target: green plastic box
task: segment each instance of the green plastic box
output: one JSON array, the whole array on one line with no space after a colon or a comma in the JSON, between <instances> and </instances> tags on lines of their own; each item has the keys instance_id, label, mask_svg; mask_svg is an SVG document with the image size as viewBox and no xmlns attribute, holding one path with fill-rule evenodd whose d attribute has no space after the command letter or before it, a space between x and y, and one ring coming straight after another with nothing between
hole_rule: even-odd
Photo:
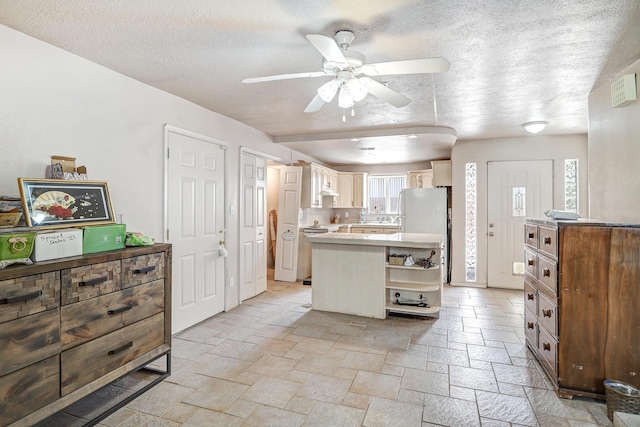
<instances>
[{"instance_id":1,"label":"green plastic box","mask_svg":"<svg viewBox=\"0 0 640 427\"><path fill-rule=\"evenodd\" d=\"M94 253L119 249L123 249L125 246L126 224L114 224L112 225L90 226L84 228L83 237L83 254Z\"/></svg>"}]
</instances>

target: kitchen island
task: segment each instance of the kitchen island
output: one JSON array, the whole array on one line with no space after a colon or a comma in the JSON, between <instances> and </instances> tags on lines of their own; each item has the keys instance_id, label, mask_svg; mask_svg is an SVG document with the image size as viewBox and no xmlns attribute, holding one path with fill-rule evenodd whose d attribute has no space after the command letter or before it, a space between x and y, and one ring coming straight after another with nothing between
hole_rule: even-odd
<instances>
[{"instance_id":1,"label":"kitchen island","mask_svg":"<svg viewBox=\"0 0 640 427\"><path fill-rule=\"evenodd\" d=\"M442 249L444 236L437 234L404 233L386 234L361 234L333 233L308 237L307 241L312 243L312 256L313 274L312 297L313 309L341 313L384 319L390 311L401 313L438 317L441 302L443 273L442 268ZM417 264L407 265L406 260L409 255Z\"/></svg>"}]
</instances>

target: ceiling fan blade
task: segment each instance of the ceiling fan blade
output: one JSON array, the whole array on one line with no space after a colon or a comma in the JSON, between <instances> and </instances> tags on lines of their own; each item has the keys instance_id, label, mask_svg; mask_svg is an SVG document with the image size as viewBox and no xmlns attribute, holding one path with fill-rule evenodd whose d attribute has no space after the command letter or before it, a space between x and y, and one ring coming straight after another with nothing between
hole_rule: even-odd
<instances>
[{"instance_id":1,"label":"ceiling fan blade","mask_svg":"<svg viewBox=\"0 0 640 427\"><path fill-rule=\"evenodd\" d=\"M321 71L317 72L308 72L288 74L275 75L271 76L260 77L250 78L246 78L241 81L244 83L253 83L270 81L290 79L316 77L327 76L326 72Z\"/></svg>"},{"instance_id":2,"label":"ceiling fan blade","mask_svg":"<svg viewBox=\"0 0 640 427\"><path fill-rule=\"evenodd\" d=\"M316 95L307 106L304 110L305 113L310 113L319 111L325 103L325 102L320 96L316 94Z\"/></svg>"},{"instance_id":3,"label":"ceiling fan blade","mask_svg":"<svg viewBox=\"0 0 640 427\"><path fill-rule=\"evenodd\" d=\"M449 61L444 58L428 58L422 59L397 61L369 64L363 65L361 69L362 73L369 76L387 75L396 74L411 74L434 73L447 72L450 67Z\"/></svg>"},{"instance_id":4,"label":"ceiling fan blade","mask_svg":"<svg viewBox=\"0 0 640 427\"><path fill-rule=\"evenodd\" d=\"M382 100L396 107L402 107L408 105L411 101L410 99L403 95L374 80L367 77L361 77L359 80L363 82L367 87L369 94L373 95Z\"/></svg>"},{"instance_id":5,"label":"ceiling fan blade","mask_svg":"<svg viewBox=\"0 0 640 427\"><path fill-rule=\"evenodd\" d=\"M311 43L322 55L325 58L329 61L334 63L347 65L347 62L342 51L333 38L322 35L314 34L309 34L305 36Z\"/></svg>"}]
</instances>

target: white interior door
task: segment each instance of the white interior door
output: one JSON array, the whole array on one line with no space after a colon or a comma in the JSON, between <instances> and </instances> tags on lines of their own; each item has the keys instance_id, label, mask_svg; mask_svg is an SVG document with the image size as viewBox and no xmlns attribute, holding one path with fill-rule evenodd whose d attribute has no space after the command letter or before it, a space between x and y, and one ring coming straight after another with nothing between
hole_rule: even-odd
<instances>
[{"instance_id":1,"label":"white interior door","mask_svg":"<svg viewBox=\"0 0 640 427\"><path fill-rule=\"evenodd\" d=\"M553 160L541 160L539 161L520 161L488 162L488 255L488 272L487 285L491 287L513 289L523 289L524 261L523 237L524 233L524 221L526 217L541 217L545 210L552 209L553 203Z\"/></svg>"},{"instance_id":2,"label":"white interior door","mask_svg":"<svg viewBox=\"0 0 640 427\"><path fill-rule=\"evenodd\" d=\"M242 180L241 184L242 192L240 215L240 237L241 241L240 266L240 292L242 301L252 297L266 290L267 281L266 276L267 272L266 247L266 221L267 217L266 208L266 159L243 152L241 162Z\"/></svg>"},{"instance_id":3,"label":"white interior door","mask_svg":"<svg viewBox=\"0 0 640 427\"><path fill-rule=\"evenodd\" d=\"M225 147L208 138L177 130L168 130L166 134L167 156L167 192L167 242L173 244L172 293L172 333L176 333L187 328L224 310L225 268L224 254L219 251L225 230L225 209L224 205L225 183Z\"/></svg>"},{"instance_id":4,"label":"white interior door","mask_svg":"<svg viewBox=\"0 0 640 427\"><path fill-rule=\"evenodd\" d=\"M280 281L295 282L297 271L299 220L299 215L301 191L302 167L294 166L282 166L280 173L279 202L278 204L279 210L278 217L274 279Z\"/></svg>"}]
</instances>

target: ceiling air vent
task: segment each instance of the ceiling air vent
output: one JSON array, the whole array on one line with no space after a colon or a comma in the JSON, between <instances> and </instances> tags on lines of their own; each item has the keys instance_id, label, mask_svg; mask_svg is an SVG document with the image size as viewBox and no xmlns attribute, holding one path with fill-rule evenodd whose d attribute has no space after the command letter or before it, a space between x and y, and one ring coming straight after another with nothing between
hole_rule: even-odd
<instances>
[{"instance_id":1,"label":"ceiling air vent","mask_svg":"<svg viewBox=\"0 0 640 427\"><path fill-rule=\"evenodd\" d=\"M636 100L637 96L636 91L636 74L628 74L611 84L612 108L623 107Z\"/></svg>"}]
</instances>

